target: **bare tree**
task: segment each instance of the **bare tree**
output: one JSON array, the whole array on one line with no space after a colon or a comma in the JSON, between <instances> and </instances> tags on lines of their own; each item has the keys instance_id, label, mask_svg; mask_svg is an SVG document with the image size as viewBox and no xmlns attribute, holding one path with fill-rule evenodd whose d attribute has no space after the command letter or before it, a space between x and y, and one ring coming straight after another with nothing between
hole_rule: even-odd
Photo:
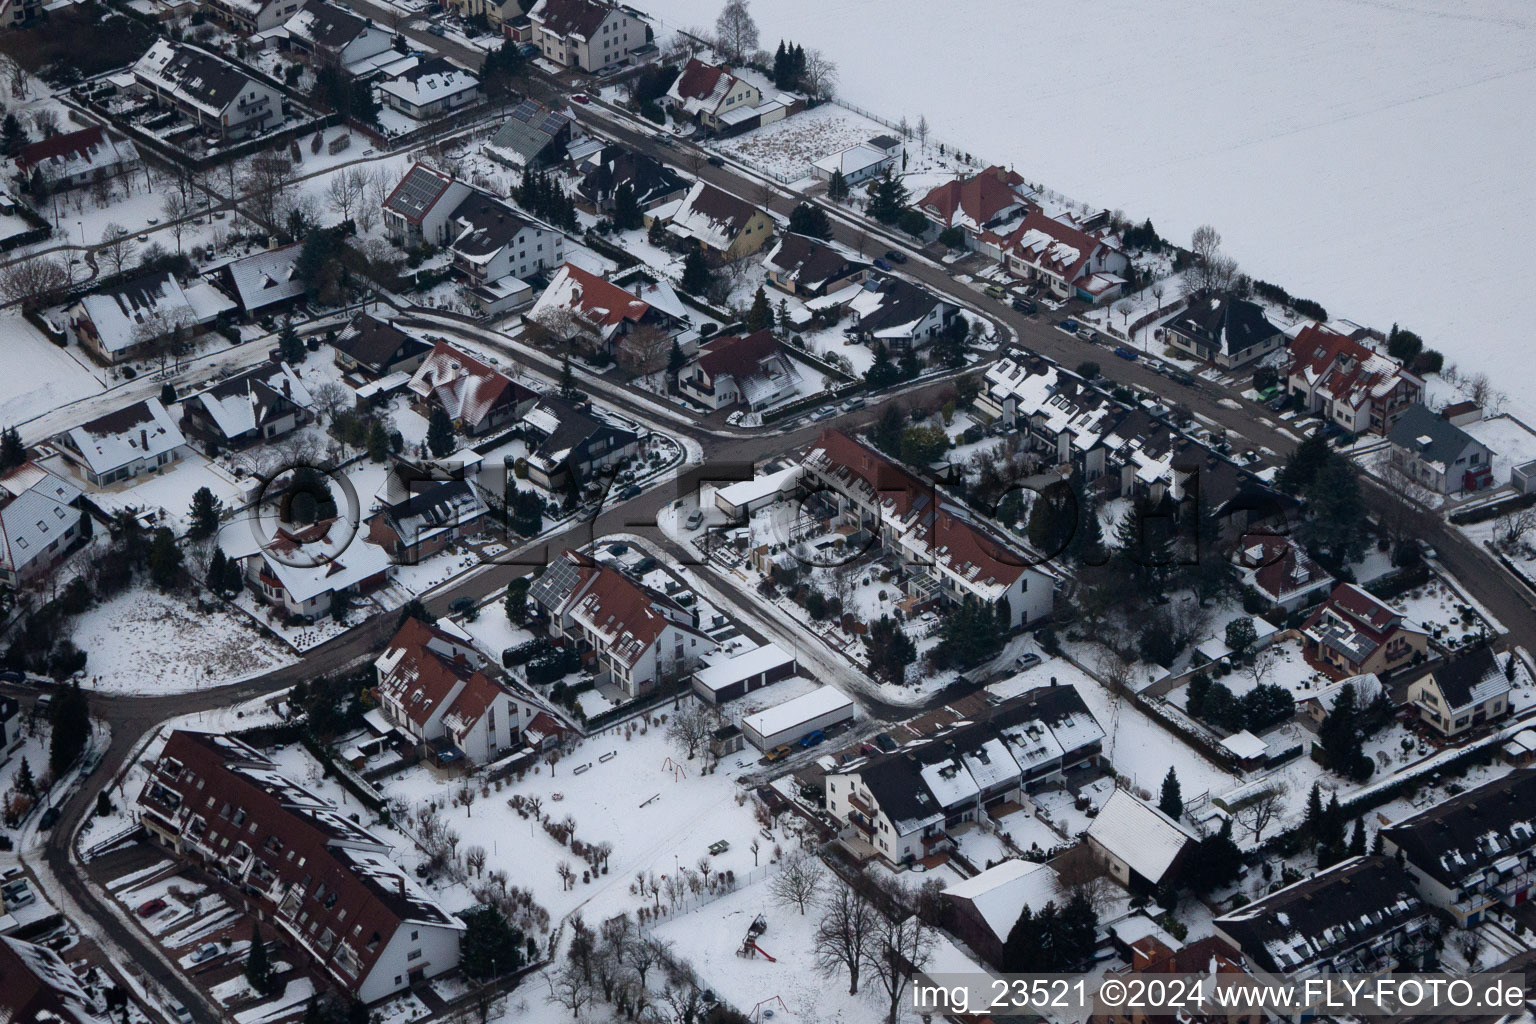
<instances>
[{"instance_id":1,"label":"bare tree","mask_svg":"<svg viewBox=\"0 0 1536 1024\"><path fill-rule=\"evenodd\" d=\"M1250 795L1236 805L1233 810L1234 817L1256 844L1261 843L1264 832L1284 808L1284 792L1277 784L1264 788Z\"/></svg>"},{"instance_id":2,"label":"bare tree","mask_svg":"<svg viewBox=\"0 0 1536 1024\"><path fill-rule=\"evenodd\" d=\"M1496 546L1506 551L1516 548L1525 536L1536 524L1536 509L1525 508L1506 513L1497 517L1494 523L1494 539Z\"/></svg>"},{"instance_id":3,"label":"bare tree","mask_svg":"<svg viewBox=\"0 0 1536 1024\"><path fill-rule=\"evenodd\" d=\"M294 169L287 155L278 148L257 153L245 162L242 172L240 189L244 197L244 213L259 224L270 229L278 228L287 204L287 196L294 186L296 179Z\"/></svg>"},{"instance_id":4,"label":"bare tree","mask_svg":"<svg viewBox=\"0 0 1536 1024\"><path fill-rule=\"evenodd\" d=\"M337 413L343 408L351 404L351 391L334 382L327 382L314 388L310 393L316 408L327 422L333 421Z\"/></svg>"},{"instance_id":5,"label":"bare tree","mask_svg":"<svg viewBox=\"0 0 1536 1024\"><path fill-rule=\"evenodd\" d=\"M1277 660L1277 654L1273 647L1266 647L1253 651L1246 663L1246 672L1256 685L1262 684L1272 673Z\"/></svg>"},{"instance_id":6,"label":"bare tree","mask_svg":"<svg viewBox=\"0 0 1536 1024\"><path fill-rule=\"evenodd\" d=\"M580 965L574 962L567 962L561 968L548 978L550 989L548 1001L556 1003L572 1012L574 1018L580 1018L582 1008L588 1004L593 997L592 987Z\"/></svg>"},{"instance_id":7,"label":"bare tree","mask_svg":"<svg viewBox=\"0 0 1536 1024\"><path fill-rule=\"evenodd\" d=\"M897 126L897 130L900 137L904 142L910 140L912 134L912 130L907 118L904 114L900 119Z\"/></svg>"},{"instance_id":8,"label":"bare tree","mask_svg":"<svg viewBox=\"0 0 1536 1024\"><path fill-rule=\"evenodd\" d=\"M8 54L0 54L0 74L6 81L13 99L24 100L30 96L31 90L31 77L23 66Z\"/></svg>"},{"instance_id":9,"label":"bare tree","mask_svg":"<svg viewBox=\"0 0 1536 1024\"><path fill-rule=\"evenodd\" d=\"M361 191L348 177L345 171L333 175L326 188L325 197L328 205L340 218L343 222L353 220L355 210L361 201Z\"/></svg>"},{"instance_id":10,"label":"bare tree","mask_svg":"<svg viewBox=\"0 0 1536 1024\"><path fill-rule=\"evenodd\" d=\"M642 324L619 341L616 357L619 367L634 377L645 377L661 371L667 366L672 346L672 336L663 328L650 324Z\"/></svg>"},{"instance_id":11,"label":"bare tree","mask_svg":"<svg viewBox=\"0 0 1536 1024\"><path fill-rule=\"evenodd\" d=\"M478 877L483 875L484 869L487 859L487 852L482 846L473 845L465 849L464 856L466 867L469 871Z\"/></svg>"},{"instance_id":12,"label":"bare tree","mask_svg":"<svg viewBox=\"0 0 1536 1024\"><path fill-rule=\"evenodd\" d=\"M879 983L888 998L887 1023L894 1024L906 990L915 974L925 968L931 956L934 940L933 930L914 915L898 921L877 914L875 932L867 943L866 966Z\"/></svg>"},{"instance_id":13,"label":"bare tree","mask_svg":"<svg viewBox=\"0 0 1536 1024\"><path fill-rule=\"evenodd\" d=\"M925 150L930 132L930 126L925 115L920 115L916 128L916 133L920 143L920 147Z\"/></svg>"},{"instance_id":14,"label":"bare tree","mask_svg":"<svg viewBox=\"0 0 1536 1024\"><path fill-rule=\"evenodd\" d=\"M69 279L69 266L58 259L46 257L33 257L16 261L0 271L0 292L8 302L17 302L27 309L35 309L48 304L67 287Z\"/></svg>"},{"instance_id":15,"label":"bare tree","mask_svg":"<svg viewBox=\"0 0 1536 1024\"><path fill-rule=\"evenodd\" d=\"M46 138L59 134L58 113L52 109L42 109L35 111L32 115L32 121L35 129L40 138Z\"/></svg>"},{"instance_id":16,"label":"bare tree","mask_svg":"<svg viewBox=\"0 0 1536 1024\"><path fill-rule=\"evenodd\" d=\"M824 911L813 940L813 951L816 963L821 972L830 977L843 970L847 970L850 980L849 994L857 994L861 968L868 955L866 947L878 925L879 913L865 897L848 886L837 883L823 903Z\"/></svg>"},{"instance_id":17,"label":"bare tree","mask_svg":"<svg viewBox=\"0 0 1536 1024\"><path fill-rule=\"evenodd\" d=\"M1206 224L1198 227L1193 231L1190 247L1191 254L1198 263L1206 263L1219 254L1222 241L1220 234L1213 226Z\"/></svg>"},{"instance_id":18,"label":"bare tree","mask_svg":"<svg viewBox=\"0 0 1536 1024\"><path fill-rule=\"evenodd\" d=\"M1193 290L1223 291L1232 287L1238 275L1237 262L1221 252L1221 235L1211 225L1202 225L1193 232L1190 249L1194 264L1187 275Z\"/></svg>"},{"instance_id":19,"label":"bare tree","mask_svg":"<svg viewBox=\"0 0 1536 1024\"><path fill-rule=\"evenodd\" d=\"M723 54L732 62L739 62L750 58L757 50L759 43L759 31L748 9L747 0L727 0L716 22L716 41Z\"/></svg>"},{"instance_id":20,"label":"bare tree","mask_svg":"<svg viewBox=\"0 0 1536 1024\"><path fill-rule=\"evenodd\" d=\"M781 905L795 905L804 916L807 905L815 901L823 886L823 872L820 862L811 854L803 849L797 849L784 856L779 873L770 881L770 892Z\"/></svg>"},{"instance_id":21,"label":"bare tree","mask_svg":"<svg viewBox=\"0 0 1536 1024\"><path fill-rule=\"evenodd\" d=\"M806 50L806 61L802 82L807 92L812 98L827 99L832 96L838 77L838 65L818 49Z\"/></svg>"},{"instance_id":22,"label":"bare tree","mask_svg":"<svg viewBox=\"0 0 1536 1024\"><path fill-rule=\"evenodd\" d=\"M173 233L176 243L178 255L182 252L182 241L185 228L185 219L193 214L194 210L188 197L183 191L175 190L163 193L162 208L169 228Z\"/></svg>"},{"instance_id":23,"label":"bare tree","mask_svg":"<svg viewBox=\"0 0 1536 1024\"><path fill-rule=\"evenodd\" d=\"M98 256L111 266L114 274L121 274L137 250L137 244L124 226L115 222L110 222L104 227L98 250Z\"/></svg>"},{"instance_id":24,"label":"bare tree","mask_svg":"<svg viewBox=\"0 0 1536 1024\"><path fill-rule=\"evenodd\" d=\"M1108 865L1101 855L1085 842L1081 842L1056 857L1050 863L1057 875L1058 883L1065 898L1062 903L1081 895L1100 914L1106 913L1114 901L1116 888L1110 879Z\"/></svg>"},{"instance_id":25,"label":"bare tree","mask_svg":"<svg viewBox=\"0 0 1536 1024\"><path fill-rule=\"evenodd\" d=\"M691 760L695 757L700 747L709 737L715 726L714 720L701 701L690 695L677 705L667 725L667 737L684 749L687 758Z\"/></svg>"},{"instance_id":26,"label":"bare tree","mask_svg":"<svg viewBox=\"0 0 1536 1024\"><path fill-rule=\"evenodd\" d=\"M1123 326L1128 328L1128 324L1130 316L1135 309L1135 304L1131 299L1127 298L1116 304L1115 310L1121 314L1123 318Z\"/></svg>"},{"instance_id":27,"label":"bare tree","mask_svg":"<svg viewBox=\"0 0 1536 1024\"><path fill-rule=\"evenodd\" d=\"M652 935L640 935L629 941L625 947L626 961L639 978L641 986L645 988L650 970L659 963L665 962L669 952L669 943L662 939Z\"/></svg>"},{"instance_id":28,"label":"bare tree","mask_svg":"<svg viewBox=\"0 0 1536 1024\"><path fill-rule=\"evenodd\" d=\"M557 874L560 878L562 882L562 891L568 890L574 885L575 872L569 861L562 860L556 867Z\"/></svg>"},{"instance_id":29,"label":"bare tree","mask_svg":"<svg viewBox=\"0 0 1536 1024\"><path fill-rule=\"evenodd\" d=\"M1162 300L1166 290L1166 282L1160 278L1152 283L1149 290L1157 302L1157 312L1160 314L1162 306Z\"/></svg>"}]
</instances>

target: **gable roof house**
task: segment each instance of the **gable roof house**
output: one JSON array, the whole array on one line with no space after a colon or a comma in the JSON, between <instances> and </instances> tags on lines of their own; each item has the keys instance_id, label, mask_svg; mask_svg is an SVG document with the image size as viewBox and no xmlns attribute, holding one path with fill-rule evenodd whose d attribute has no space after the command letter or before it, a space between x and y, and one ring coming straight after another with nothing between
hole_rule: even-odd
<instances>
[{"instance_id":1,"label":"gable roof house","mask_svg":"<svg viewBox=\"0 0 1536 1024\"><path fill-rule=\"evenodd\" d=\"M196 336L234 305L206 282L198 281L184 286L171 272L143 274L82 296L65 314L65 336L104 364L113 365L152 355L161 344L173 344Z\"/></svg>"},{"instance_id":2,"label":"gable roof house","mask_svg":"<svg viewBox=\"0 0 1536 1024\"><path fill-rule=\"evenodd\" d=\"M228 557L240 560L254 596L305 622L315 622L332 614L353 597L367 595L386 585L397 569L388 552L349 521L349 513L304 525L279 524L270 536L258 536L256 530L223 530L217 540Z\"/></svg>"},{"instance_id":3,"label":"gable roof house","mask_svg":"<svg viewBox=\"0 0 1536 1024\"><path fill-rule=\"evenodd\" d=\"M1149 892L1166 883L1174 884L1197 841L1186 827L1128 792L1117 788L1109 796L1088 828L1087 841L1106 858L1111 875L1122 884L1137 892Z\"/></svg>"},{"instance_id":4,"label":"gable roof house","mask_svg":"<svg viewBox=\"0 0 1536 1024\"><path fill-rule=\"evenodd\" d=\"M513 23L519 20L526 22L526 8L531 5L532 0L454 0L448 0L448 6L466 20L483 14L491 29L498 34L508 34Z\"/></svg>"},{"instance_id":5,"label":"gable roof house","mask_svg":"<svg viewBox=\"0 0 1536 1024\"><path fill-rule=\"evenodd\" d=\"M132 67L135 89L176 110L207 131L229 140L240 140L263 133L282 120L283 96L277 89L239 70L236 66L192 46L158 39Z\"/></svg>"},{"instance_id":6,"label":"gable roof house","mask_svg":"<svg viewBox=\"0 0 1536 1024\"><path fill-rule=\"evenodd\" d=\"M106 1013L98 1013L98 1003L87 992L73 971L53 949L15 937L0 937L0 1019L17 1024L108 1024Z\"/></svg>"},{"instance_id":7,"label":"gable roof house","mask_svg":"<svg viewBox=\"0 0 1536 1024\"><path fill-rule=\"evenodd\" d=\"M674 212L665 218L668 231L677 237L691 241L725 261L740 259L760 249L772 235L775 224L768 215L750 203L705 182L696 182Z\"/></svg>"},{"instance_id":8,"label":"gable roof house","mask_svg":"<svg viewBox=\"0 0 1536 1024\"><path fill-rule=\"evenodd\" d=\"M1065 769L1097 760L1105 734L1073 686L1049 686L1037 688L1010 700L992 703L888 753L877 753L841 765L826 775L827 813L842 826L841 841L859 857L878 856L891 865L907 864L954 845L948 829L982 818L999 806L1043 786L1059 783Z\"/></svg>"},{"instance_id":9,"label":"gable roof house","mask_svg":"<svg viewBox=\"0 0 1536 1024\"><path fill-rule=\"evenodd\" d=\"M181 422L185 434L201 441L211 450L238 448L284 436L310 421L314 400L298 374L285 362L268 362L217 383L183 399Z\"/></svg>"},{"instance_id":10,"label":"gable roof house","mask_svg":"<svg viewBox=\"0 0 1536 1024\"><path fill-rule=\"evenodd\" d=\"M413 739L421 752L453 750L476 764L486 764L521 744L522 727L543 711L486 674L484 660L467 635L446 621L434 624L408 617L374 663L377 679L375 693L386 719Z\"/></svg>"},{"instance_id":11,"label":"gable roof house","mask_svg":"<svg viewBox=\"0 0 1536 1024\"><path fill-rule=\"evenodd\" d=\"M290 47L322 63L342 68L378 55L392 48L393 40L390 33L373 25L371 20L360 17L332 4L315 0L310 0L284 24Z\"/></svg>"},{"instance_id":12,"label":"gable roof house","mask_svg":"<svg viewBox=\"0 0 1536 1024\"><path fill-rule=\"evenodd\" d=\"M489 193L474 188L451 214L447 225L455 272L466 282L466 293L472 304L488 314L498 313L531 300L531 288L524 279L543 274L563 261L564 235L547 224L527 218Z\"/></svg>"},{"instance_id":13,"label":"gable roof house","mask_svg":"<svg viewBox=\"0 0 1536 1024\"><path fill-rule=\"evenodd\" d=\"M1452 915L1458 927L1475 927L1499 906L1511 910L1528 901L1536 871L1536 770L1518 769L1509 774L1442 801L1380 830L1384 855L1400 858L1422 899Z\"/></svg>"},{"instance_id":14,"label":"gable roof house","mask_svg":"<svg viewBox=\"0 0 1536 1024\"><path fill-rule=\"evenodd\" d=\"M487 434L520 418L537 399L537 395L480 360L440 340L418 369L407 386L418 404L441 406L461 430L472 437Z\"/></svg>"},{"instance_id":15,"label":"gable roof house","mask_svg":"<svg viewBox=\"0 0 1536 1024\"><path fill-rule=\"evenodd\" d=\"M1109 971L1111 976L1128 979L1143 975L1177 975L1192 979L1202 976L1221 976L1213 980L1236 984L1252 977L1241 954L1220 938L1208 936L1173 950L1156 936L1149 934L1129 942L1130 963L1123 969ZM1262 1007L1220 1006L1212 999L1210 1005L1171 1007L1164 1013L1137 1007L1106 1007L1088 1017L1088 1024L1262 1024L1271 1018Z\"/></svg>"},{"instance_id":16,"label":"gable roof house","mask_svg":"<svg viewBox=\"0 0 1536 1024\"><path fill-rule=\"evenodd\" d=\"M139 822L155 841L231 885L230 898L253 907L337 986L364 1003L374 1002L457 967L464 924L440 905L391 859L391 845L343 814L335 805L283 775L275 762L234 737L176 729L153 764L136 804Z\"/></svg>"},{"instance_id":17,"label":"gable roof house","mask_svg":"<svg viewBox=\"0 0 1536 1024\"><path fill-rule=\"evenodd\" d=\"M576 200L594 212L607 212L613 210L618 189L625 186L629 187L639 208L646 210L665 203L682 199L691 185L673 169L649 156L615 144L608 144L586 159L581 166L583 176L575 191Z\"/></svg>"},{"instance_id":18,"label":"gable roof house","mask_svg":"<svg viewBox=\"0 0 1536 1024\"><path fill-rule=\"evenodd\" d=\"M531 481L551 491L564 492L574 474L576 481L584 483L638 455L641 448L641 438L636 432L612 424L594 415L590 405L577 406L557 398L543 396L523 417L523 437L530 450L526 460Z\"/></svg>"},{"instance_id":19,"label":"gable roof house","mask_svg":"<svg viewBox=\"0 0 1536 1024\"><path fill-rule=\"evenodd\" d=\"M940 231L952 227L962 228L969 244L974 245L983 233L994 233L1023 214L1028 207L1024 194L1025 182L1019 174L995 165L984 169L969 177L960 177L933 188L916 204L916 208Z\"/></svg>"},{"instance_id":20,"label":"gable roof house","mask_svg":"<svg viewBox=\"0 0 1536 1024\"><path fill-rule=\"evenodd\" d=\"M336 365L349 372L359 372L377 380L396 373L413 374L433 348L433 344L405 332L392 323L361 311L331 341Z\"/></svg>"},{"instance_id":21,"label":"gable roof house","mask_svg":"<svg viewBox=\"0 0 1536 1024\"><path fill-rule=\"evenodd\" d=\"M721 116L741 109L756 108L762 101L761 91L750 82L735 76L726 65L712 65L691 57L663 98L664 104L681 118L689 119L711 131L719 132L728 126L721 121Z\"/></svg>"},{"instance_id":22,"label":"gable roof house","mask_svg":"<svg viewBox=\"0 0 1536 1024\"><path fill-rule=\"evenodd\" d=\"M548 565L530 589L530 597L549 614L549 633L597 662L599 683L612 682L632 698L653 690L664 678L684 678L716 644L697 627L697 614L619 570L568 549Z\"/></svg>"},{"instance_id":23,"label":"gable roof house","mask_svg":"<svg viewBox=\"0 0 1536 1024\"><path fill-rule=\"evenodd\" d=\"M398 564L413 565L467 536L476 534L486 525L489 509L471 481L460 479L445 479L423 472L408 464L397 462L388 474L368 523L370 540L384 548Z\"/></svg>"},{"instance_id":24,"label":"gable roof house","mask_svg":"<svg viewBox=\"0 0 1536 1024\"><path fill-rule=\"evenodd\" d=\"M870 345L883 344L891 351L900 352L922 347L939 335L960 313L959 306L902 278L888 276L866 282L863 288L848 305L853 322L847 330L860 341Z\"/></svg>"},{"instance_id":25,"label":"gable roof house","mask_svg":"<svg viewBox=\"0 0 1536 1024\"><path fill-rule=\"evenodd\" d=\"M813 177L830 182L838 172L849 185L857 185L881 176L895 168L902 155L903 146L899 139L888 135L879 135L869 140L819 158L812 163Z\"/></svg>"},{"instance_id":26,"label":"gable roof house","mask_svg":"<svg viewBox=\"0 0 1536 1024\"><path fill-rule=\"evenodd\" d=\"M390 240L403 248L416 248L425 243L439 246L446 245L450 239L451 219L458 207L472 192L471 186L424 164L415 163L381 205L385 231Z\"/></svg>"},{"instance_id":27,"label":"gable roof house","mask_svg":"<svg viewBox=\"0 0 1536 1024\"><path fill-rule=\"evenodd\" d=\"M1487 446L1447 419L1435 413L1421 403L1415 403L1404 411L1387 435L1390 443L1389 465L1423 487L1440 494L1477 491L1493 485L1492 467L1494 454Z\"/></svg>"},{"instance_id":28,"label":"gable roof house","mask_svg":"<svg viewBox=\"0 0 1536 1024\"><path fill-rule=\"evenodd\" d=\"M1164 324L1164 336L1170 345L1201 360L1228 369L1244 366L1278 350L1284 341L1283 332L1269 321L1258 304L1227 294L1198 294L1190 299L1186 308Z\"/></svg>"},{"instance_id":29,"label":"gable roof house","mask_svg":"<svg viewBox=\"0 0 1536 1024\"><path fill-rule=\"evenodd\" d=\"M440 57L431 57L381 84L379 90L385 104L417 120L426 120L442 116L478 101L482 95L479 78L468 70L459 67Z\"/></svg>"},{"instance_id":30,"label":"gable roof house","mask_svg":"<svg viewBox=\"0 0 1536 1024\"><path fill-rule=\"evenodd\" d=\"M1323 600L1335 585L1335 581L1292 537L1276 534L1256 534L1244 536L1237 551L1239 571L1243 584L1252 588L1263 597L1271 609L1291 613Z\"/></svg>"},{"instance_id":31,"label":"gable roof house","mask_svg":"<svg viewBox=\"0 0 1536 1024\"><path fill-rule=\"evenodd\" d=\"M277 28L298 11L302 4L302 0L203 0L203 7L212 17L233 31L247 36Z\"/></svg>"},{"instance_id":32,"label":"gable roof house","mask_svg":"<svg viewBox=\"0 0 1536 1024\"><path fill-rule=\"evenodd\" d=\"M302 250L302 243L295 242L229 262L218 270L218 279L224 291L235 299L242 314L248 321L259 315L268 315L298 304L306 296L306 283L296 272L296 264Z\"/></svg>"},{"instance_id":33,"label":"gable roof house","mask_svg":"<svg viewBox=\"0 0 1536 1024\"><path fill-rule=\"evenodd\" d=\"M1215 934L1236 948L1258 969L1273 974L1303 978L1331 974L1374 974L1396 970L1413 971L1433 965L1432 948L1440 927L1431 911L1414 892L1409 876L1389 857L1375 856L1350 858L1214 920Z\"/></svg>"},{"instance_id":34,"label":"gable roof house","mask_svg":"<svg viewBox=\"0 0 1536 1024\"><path fill-rule=\"evenodd\" d=\"M1005 267L1014 277L1043 284L1059 299L1078 299L1097 305L1118 298L1125 282L1119 275L1130 265L1116 239L1091 235L1075 226L1047 216L1039 210L1031 210L1017 228L1002 240Z\"/></svg>"},{"instance_id":35,"label":"gable roof house","mask_svg":"<svg viewBox=\"0 0 1536 1024\"><path fill-rule=\"evenodd\" d=\"M1020 859L1007 859L943 890L941 894L951 910L948 928L991 967L1001 969L1007 936L1026 907L1037 913L1049 903L1063 904L1067 897L1056 871L1047 864Z\"/></svg>"},{"instance_id":36,"label":"gable roof house","mask_svg":"<svg viewBox=\"0 0 1536 1024\"><path fill-rule=\"evenodd\" d=\"M58 435L53 441L70 470L94 486L100 487L155 471L189 454L186 439L158 398L150 398L107 414Z\"/></svg>"},{"instance_id":37,"label":"gable roof house","mask_svg":"<svg viewBox=\"0 0 1536 1024\"><path fill-rule=\"evenodd\" d=\"M1383 678L1421 660L1427 651L1428 634L1406 622L1403 614L1352 583L1339 583L1326 601L1301 626L1303 652L1308 662L1334 679L1370 673Z\"/></svg>"},{"instance_id":38,"label":"gable roof house","mask_svg":"<svg viewBox=\"0 0 1536 1024\"><path fill-rule=\"evenodd\" d=\"M483 152L493 160L513 168L537 168L551 165L564 160L573 135L573 121L566 115L554 110L535 100L525 99L509 113L505 122L484 146Z\"/></svg>"},{"instance_id":39,"label":"gable roof house","mask_svg":"<svg viewBox=\"0 0 1536 1024\"><path fill-rule=\"evenodd\" d=\"M1511 654L1497 655L1485 642L1464 647L1433 666L1429 672L1413 682L1409 689L1408 703L1417 709L1420 719L1443 736L1453 738L1510 715L1513 710L1510 696L1515 685L1506 673L1511 669Z\"/></svg>"},{"instance_id":40,"label":"gable roof house","mask_svg":"<svg viewBox=\"0 0 1536 1024\"><path fill-rule=\"evenodd\" d=\"M1424 381L1389 356L1371 349L1359 340L1312 323L1299 332L1290 344L1291 362L1287 386L1309 412L1318 413L1353 434L1387 434L1405 411L1424 397Z\"/></svg>"},{"instance_id":41,"label":"gable roof house","mask_svg":"<svg viewBox=\"0 0 1536 1024\"><path fill-rule=\"evenodd\" d=\"M742 337L715 337L704 343L692 360L679 369L677 376L678 390L684 396L717 411L740 404L753 411L761 411L798 395L802 377L783 345L771 330L763 329Z\"/></svg>"},{"instance_id":42,"label":"gable roof house","mask_svg":"<svg viewBox=\"0 0 1536 1024\"><path fill-rule=\"evenodd\" d=\"M547 334L555 341L581 345L591 352L601 351L613 356L624 339L638 330L645 329L681 335L687 322L664 307L678 307L668 285L655 285L644 292L657 301L650 301L572 263L565 263L552 277L548 286L523 318L528 325Z\"/></svg>"},{"instance_id":43,"label":"gable roof house","mask_svg":"<svg viewBox=\"0 0 1536 1024\"><path fill-rule=\"evenodd\" d=\"M821 297L852 285L862 284L870 278L871 264L848 256L824 242L802 234L784 233L763 260L769 283L795 297Z\"/></svg>"},{"instance_id":44,"label":"gable roof house","mask_svg":"<svg viewBox=\"0 0 1536 1024\"><path fill-rule=\"evenodd\" d=\"M532 41L545 58L561 66L588 71L595 71L626 62L632 52L646 44L650 35L649 27L629 8L596 0L540 0L527 12L532 28Z\"/></svg>"},{"instance_id":45,"label":"gable roof house","mask_svg":"<svg viewBox=\"0 0 1536 1024\"><path fill-rule=\"evenodd\" d=\"M82 493L72 484L29 461L0 476L0 582L13 587L48 572L69 552L78 537L82 513L77 503Z\"/></svg>"},{"instance_id":46,"label":"gable roof house","mask_svg":"<svg viewBox=\"0 0 1536 1024\"><path fill-rule=\"evenodd\" d=\"M38 172L51 191L73 188L86 183L113 177L139 167L141 162L135 144L127 138L114 138L102 125L94 125L76 131L53 135L24 147L14 159L20 177L28 179Z\"/></svg>"}]
</instances>

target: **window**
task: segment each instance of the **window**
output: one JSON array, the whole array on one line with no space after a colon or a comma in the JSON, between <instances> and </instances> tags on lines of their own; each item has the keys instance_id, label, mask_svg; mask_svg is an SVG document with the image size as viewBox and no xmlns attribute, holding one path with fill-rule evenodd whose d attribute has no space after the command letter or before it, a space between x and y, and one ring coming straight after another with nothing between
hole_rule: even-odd
<instances>
[{"instance_id":1,"label":"window","mask_svg":"<svg viewBox=\"0 0 1536 1024\"><path fill-rule=\"evenodd\" d=\"M422 955L420 948L409 952L407 958L408 961L414 961L420 959Z\"/></svg>"}]
</instances>

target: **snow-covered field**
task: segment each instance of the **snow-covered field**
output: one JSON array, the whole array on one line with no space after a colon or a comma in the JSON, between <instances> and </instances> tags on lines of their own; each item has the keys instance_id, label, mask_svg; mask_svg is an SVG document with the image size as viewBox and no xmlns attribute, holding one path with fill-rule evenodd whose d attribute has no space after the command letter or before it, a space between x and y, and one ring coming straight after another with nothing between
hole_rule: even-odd
<instances>
[{"instance_id":1,"label":"snow-covered field","mask_svg":"<svg viewBox=\"0 0 1536 1024\"><path fill-rule=\"evenodd\" d=\"M1506 372L1528 362L1520 304L1507 302L1507 269L1523 264L1523 224L1536 197L1536 181L1522 169L1531 162L1529 96L1536 84L1536 19L1522 0L1408 0L1396 3L1340 3L1335 0L1260 0L1238 6L1214 0L1108 0L1089 9L1034 0L979 0L935 17L930 5L908 0L872 7L857 0L780 0L751 6L769 50L782 36L823 50L840 65L839 94L892 120L926 114L935 138L1012 164L1026 178L1079 199L1151 219L1163 234L1184 241L1200 222L1214 223L1245 270L1362 322L1411 326L1464 367L1505 372L1516 411L1536 399L1536 374ZM644 7L666 30L714 23L717 0L650 0ZM1443 260L1447 252L1478 252L1477 260Z\"/></svg>"}]
</instances>

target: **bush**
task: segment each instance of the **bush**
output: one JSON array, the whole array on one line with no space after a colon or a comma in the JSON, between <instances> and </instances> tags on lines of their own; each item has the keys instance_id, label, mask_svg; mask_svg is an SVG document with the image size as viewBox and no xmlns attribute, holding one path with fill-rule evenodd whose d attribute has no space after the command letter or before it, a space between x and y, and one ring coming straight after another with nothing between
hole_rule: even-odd
<instances>
[{"instance_id":1,"label":"bush","mask_svg":"<svg viewBox=\"0 0 1536 1024\"><path fill-rule=\"evenodd\" d=\"M963 248L965 238L963 230L957 227L944 228L937 237L940 244L952 249Z\"/></svg>"},{"instance_id":2,"label":"bush","mask_svg":"<svg viewBox=\"0 0 1536 1024\"><path fill-rule=\"evenodd\" d=\"M914 209L903 210L898 219L898 225L901 230L915 237L920 237L925 234L928 229L928 221L921 213Z\"/></svg>"}]
</instances>

